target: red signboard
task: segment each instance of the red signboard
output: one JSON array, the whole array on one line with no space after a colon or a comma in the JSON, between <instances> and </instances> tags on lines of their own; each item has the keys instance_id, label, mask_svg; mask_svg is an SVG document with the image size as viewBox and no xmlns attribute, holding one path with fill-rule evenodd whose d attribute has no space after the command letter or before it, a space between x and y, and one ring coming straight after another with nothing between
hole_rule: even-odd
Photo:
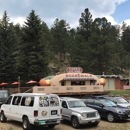
<instances>
[{"instance_id":1,"label":"red signboard","mask_svg":"<svg viewBox=\"0 0 130 130\"><path fill-rule=\"evenodd\" d=\"M83 71L84 70L80 67L68 67L66 70L67 73L82 73Z\"/></svg>"}]
</instances>

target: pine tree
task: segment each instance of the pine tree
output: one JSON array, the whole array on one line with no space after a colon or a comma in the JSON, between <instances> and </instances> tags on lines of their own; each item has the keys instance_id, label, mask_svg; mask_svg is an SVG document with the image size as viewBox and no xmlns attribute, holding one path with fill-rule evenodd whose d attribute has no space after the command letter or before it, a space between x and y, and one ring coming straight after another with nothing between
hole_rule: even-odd
<instances>
[{"instance_id":1,"label":"pine tree","mask_svg":"<svg viewBox=\"0 0 130 130\"><path fill-rule=\"evenodd\" d=\"M8 16L6 11L5 11L1 20L0 25L0 49L1 47L0 56L0 69L1 67L0 76L1 76L0 81L3 82L11 82L15 80L17 80L16 75L15 67L17 52L16 54L18 45L16 33L14 27L12 23L9 23L10 20Z\"/></svg>"},{"instance_id":2,"label":"pine tree","mask_svg":"<svg viewBox=\"0 0 130 130\"><path fill-rule=\"evenodd\" d=\"M43 23L39 17L40 16L36 15L34 10L33 9L27 18L24 26L22 32L23 30L23 33L22 38L23 42L21 45L21 51L20 64L21 62L19 69L20 74L22 79L25 80L30 80L30 79L39 81L42 78L47 75L47 73L48 67L47 69L48 61L48 52L47 48L48 42L44 34L46 33L44 27Z\"/></svg>"},{"instance_id":3,"label":"pine tree","mask_svg":"<svg viewBox=\"0 0 130 130\"><path fill-rule=\"evenodd\" d=\"M92 14L90 13L88 8L87 7L84 11L84 13L81 13L81 18L79 20L79 30L80 34L84 37L87 42L89 41L89 37L91 33L91 28L93 20L92 18Z\"/></svg>"},{"instance_id":4,"label":"pine tree","mask_svg":"<svg viewBox=\"0 0 130 130\"><path fill-rule=\"evenodd\" d=\"M112 28L111 23L109 23L105 17L103 18L96 18L93 23L92 26L92 33L89 42L88 47L88 51L89 55L87 59L89 68L91 73L100 74L109 72L110 67L112 67L112 59L115 58L113 54L114 53L113 49L115 45L115 40L112 36Z\"/></svg>"},{"instance_id":5,"label":"pine tree","mask_svg":"<svg viewBox=\"0 0 130 130\"><path fill-rule=\"evenodd\" d=\"M65 60L66 46L67 48L68 39L67 28L70 26L65 22L67 21L63 20L56 19L54 22L54 24L52 28L51 29L52 39L52 43L53 51L54 53L59 55L59 57L60 61L64 61Z\"/></svg>"}]
</instances>

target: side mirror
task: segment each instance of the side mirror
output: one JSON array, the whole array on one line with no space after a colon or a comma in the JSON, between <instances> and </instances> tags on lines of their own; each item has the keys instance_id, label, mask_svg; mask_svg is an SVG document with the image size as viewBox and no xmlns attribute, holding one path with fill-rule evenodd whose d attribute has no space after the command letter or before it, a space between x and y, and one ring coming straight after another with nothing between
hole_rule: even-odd
<instances>
[{"instance_id":1,"label":"side mirror","mask_svg":"<svg viewBox=\"0 0 130 130\"><path fill-rule=\"evenodd\" d=\"M102 108L104 107L102 104L98 105Z\"/></svg>"}]
</instances>

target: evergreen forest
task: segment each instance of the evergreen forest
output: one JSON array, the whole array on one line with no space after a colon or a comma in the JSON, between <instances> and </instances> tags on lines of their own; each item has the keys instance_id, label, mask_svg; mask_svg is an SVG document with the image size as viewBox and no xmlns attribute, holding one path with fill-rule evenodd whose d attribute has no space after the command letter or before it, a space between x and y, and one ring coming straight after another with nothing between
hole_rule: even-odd
<instances>
[{"instance_id":1,"label":"evergreen forest","mask_svg":"<svg viewBox=\"0 0 130 130\"><path fill-rule=\"evenodd\" d=\"M130 27L124 22L120 25L112 25L105 17L93 19L92 15L88 8L87 8L81 12L81 16L79 19L79 25L75 28L70 28L69 23L66 22L66 20L56 18L52 26L49 28L45 22L39 16L33 9L26 18L24 25L16 24L15 25L11 22L7 12L5 11L0 19L0 82L6 82L11 83L18 80L18 77L20 77L21 81L24 82L31 80L39 81L40 79L49 75L54 75L59 72L65 71L67 67L78 67L78 66L83 68L83 72L87 73L91 73L97 75L102 75L103 73L106 75L121 75L124 77L128 77L130 68Z\"/></svg>"}]
</instances>

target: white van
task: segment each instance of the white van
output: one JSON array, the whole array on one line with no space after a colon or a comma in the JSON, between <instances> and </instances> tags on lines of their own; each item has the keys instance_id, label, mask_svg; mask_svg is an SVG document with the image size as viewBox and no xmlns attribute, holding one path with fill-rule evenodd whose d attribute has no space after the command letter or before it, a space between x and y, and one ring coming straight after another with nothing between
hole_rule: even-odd
<instances>
[{"instance_id":1,"label":"white van","mask_svg":"<svg viewBox=\"0 0 130 130\"><path fill-rule=\"evenodd\" d=\"M36 93L16 93L18 94L14 94L10 95L6 102L1 107L0 121L2 122L6 122L7 118L21 122L23 122L23 129L26 130L30 130L32 125L43 126L47 126L50 128L52 128L59 124L61 120L61 105L60 100L58 95L54 94Z\"/></svg>"}]
</instances>

